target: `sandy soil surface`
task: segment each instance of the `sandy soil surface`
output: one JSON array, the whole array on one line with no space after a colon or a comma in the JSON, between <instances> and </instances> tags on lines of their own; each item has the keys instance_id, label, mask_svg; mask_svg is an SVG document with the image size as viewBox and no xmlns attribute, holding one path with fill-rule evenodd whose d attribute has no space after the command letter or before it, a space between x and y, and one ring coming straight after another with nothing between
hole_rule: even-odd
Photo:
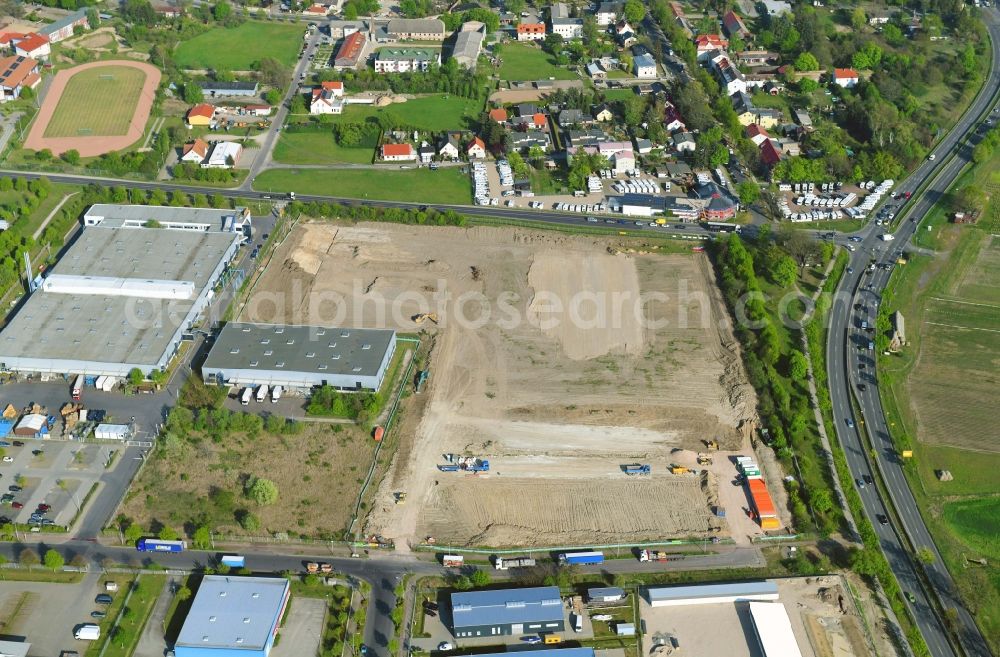
<instances>
[{"instance_id":1,"label":"sandy soil surface","mask_svg":"<svg viewBox=\"0 0 1000 657\"><path fill-rule=\"evenodd\" d=\"M574 237L519 229L410 227L382 224L337 225L316 223L301 225L280 248L256 288L240 319L353 326L388 326L403 331L426 330L433 334L429 386L420 397L423 413L404 424L405 438L375 501L365 532L395 538L399 549L432 536L441 544L556 545L581 540L626 541L725 533L729 529L710 513L719 488L716 475L669 476L666 469L676 449L701 450L705 439L718 439L723 449L745 450L755 421L753 392L747 382L706 258L700 254L667 255L639 243L622 243L616 238ZM493 469L487 477L437 471L446 452L489 458ZM635 480L623 474L619 465L636 461L652 463L654 476ZM439 323L414 323L413 315L436 311ZM392 504L393 491L407 491L406 505Z\"/></svg>"}]
</instances>

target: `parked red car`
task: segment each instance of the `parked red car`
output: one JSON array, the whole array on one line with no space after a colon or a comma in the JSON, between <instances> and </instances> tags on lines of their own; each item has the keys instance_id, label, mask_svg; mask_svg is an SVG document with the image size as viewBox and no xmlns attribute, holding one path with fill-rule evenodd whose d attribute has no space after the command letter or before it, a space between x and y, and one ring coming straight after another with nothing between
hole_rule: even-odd
<instances>
[{"instance_id":1,"label":"parked red car","mask_svg":"<svg viewBox=\"0 0 1000 657\"><path fill-rule=\"evenodd\" d=\"M11 506L16 509L22 509L24 505L20 502L14 501Z\"/></svg>"}]
</instances>

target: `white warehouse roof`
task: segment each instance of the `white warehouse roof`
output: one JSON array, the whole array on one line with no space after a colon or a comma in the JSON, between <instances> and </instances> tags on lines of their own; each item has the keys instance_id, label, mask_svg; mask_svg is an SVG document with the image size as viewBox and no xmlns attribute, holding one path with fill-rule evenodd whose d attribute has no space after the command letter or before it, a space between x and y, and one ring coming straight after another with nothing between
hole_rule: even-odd
<instances>
[{"instance_id":1,"label":"white warehouse roof","mask_svg":"<svg viewBox=\"0 0 1000 657\"><path fill-rule=\"evenodd\" d=\"M281 578L230 576L205 576L200 586L175 644L176 654L211 648L226 650L266 651L289 598L290 586L288 580Z\"/></svg>"},{"instance_id":2,"label":"white warehouse roof","mask_svg":"<svg viewBox=\"0 0 1000 657\"><path fill-rule=\"evenodd\" d=\"M66 294L100 296L118 296L159 299L174 299L179 300L190 299L195 296L195 285L190 281L155 280L98 276L67 275L53 274L44 279L42 289L46 292Z\"/></svg>"},{"instance_id":3,"label":"white warehouse roof","mask_svg":"<svg viewBox=\"0 0 1000 657\"><path fill-rule=\"evenodd\" d=\"M779 599L777 583L766 581L678 586L646 587L646 595L651 606L677 606L699 604L711 604L752 600L763 601Z\"/></svg>"},{"instance_id":4,"label":"white warehouse roof","mask_svg":"<svg viewBox=\"0 0 1000 657\"><path fill-rule=\"evenodd\" d=\"M749 609L756 633L763 653L765 657L802 657L794 636L790 620L784 606L780 603L774 602L749 602Z\"/></svg>"}]
</instances>

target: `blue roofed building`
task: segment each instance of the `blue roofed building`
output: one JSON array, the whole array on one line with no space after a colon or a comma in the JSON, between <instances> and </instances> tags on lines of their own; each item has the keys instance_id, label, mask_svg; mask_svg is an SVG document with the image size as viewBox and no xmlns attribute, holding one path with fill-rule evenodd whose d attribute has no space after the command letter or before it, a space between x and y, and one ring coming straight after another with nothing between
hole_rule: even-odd
<instances>
[{"instance_id":1,"label":"blue roofed building","mask_svg":"<svg viewBox=\"0 0 1000 657\"><path fill-rule=\"evenodd\" d=\"M267 657L274 643L280 621L289 600L290 584L286 578L271 578L209 575L204 577L173 649L176 657Z\"/></svg>"},{"instance_id":2,"label":"blue roofed building","mask_svg":"<svg viewBox=\"0 0 1000 657\"><path fill-rule=\"evenodd\" d=\"M453 635L457 638L466 638L559 632L565 629L565 618L559 588L555 586L542 587L516 588L455 593L451 595ZM578 655L563 655L560 657L592 657L592 651L590 656ZM571 651L544 651L562 653Z\"/></svg>"}]
</instances>

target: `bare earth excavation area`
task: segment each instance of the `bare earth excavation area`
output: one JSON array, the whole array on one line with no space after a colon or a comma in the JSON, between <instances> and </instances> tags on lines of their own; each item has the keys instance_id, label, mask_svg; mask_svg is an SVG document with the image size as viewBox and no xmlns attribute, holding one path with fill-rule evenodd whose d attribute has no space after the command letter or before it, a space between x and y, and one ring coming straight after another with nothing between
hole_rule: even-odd
<instances>
[{"instance_id":1,"label":"bare earth excavation area","mask_svg":"<svg viewBox=\"0 0 1000 657\"><path fill-rule=\"evenodd\" d=\"M732 529L712 514L720 484L714 473L672 475L667 466L680 460L675 450L704 450L704 440L716 439L723 450L746 449L755 418L753 392L748 383L704 254L671 255L613 238L572 237L519 229L414 227L378 224L343 226L316 223L299 226L278 250L240 319L393 328L407 332L426 330L434 334L430 384L422 394L423 414L404 414L401 447L376 499L366 529L395 539L399 548L431 538L444 545L514 546L633 541L726 534ZM440 472L437 467L448 453L489 459L490 473ZM652 476L630 477L619 466L634 462L651 463ZM429 311L438 317L417 325L412 317ZM393 492L406 491L406 505L393 504Z\"/></svg>"}]
</instances>

